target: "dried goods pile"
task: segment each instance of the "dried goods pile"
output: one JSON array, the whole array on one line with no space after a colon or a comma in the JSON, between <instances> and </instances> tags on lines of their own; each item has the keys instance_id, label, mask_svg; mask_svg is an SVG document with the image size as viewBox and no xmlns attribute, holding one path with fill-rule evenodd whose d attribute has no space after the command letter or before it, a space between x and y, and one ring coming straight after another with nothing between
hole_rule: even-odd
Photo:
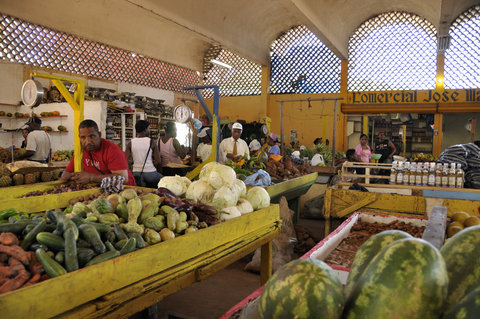
<instances>
[{"instance_id":1,"label":"dried goods pile","mask_svg":"<svg viewBox=\"0 0 480 319\"><path fill-rule=\"evenodd\" d=\"M42 191L34 191L26 194L21 197L23 198L35 196L40 196L52 194L57 194L65 192L77 191L84 190L92 188L97 188L98 186L99 185L78 184L63 184L58 187L56 187L50 190Z\"/></svg>"},{"instance_id":2,"label":"dried goods pile","mask_svg":"<svg viewBox=\"0 0 480 319\"><path fill-rule=\"evenodd\" d=\"M60 171L59 169L55 169L47 171L34 171L30 173L20 174L15 172L22 168L29 167L35 169L36 165L43 165L37 167L43 167L47 164L41 164L36 162L28 161L17 161L17 162L8 164L0 163L0 187L14 186L19 185L27 184L31 184L39 182L46 182L59 179Z\"/></svg>"},{"instance_id":3,"label":"dried goods pile","mask_svg":"<svg viewBox=\"0 0 480 319\"><path fill-rule=\"evenodd\" d=\"M440 155L437 163L448 164L461 164L461 168L465 171L465 188L480 188L480 147L471 142L466 144L461 144L453 145L445 149Z\"/></svg>"},{"instance_id":4,"label":"dried goods pile","mask_svg":"<svg viewBox=\"0 0 480 319\"><path fill-rule=\"evenodd\" d=\"M373 223L358 221L352 228L350 234L329 254L325 260L327 264L348 268L350 268L354 259L355 255L358 250L371 236L387 230L400 230L406 232L414 237L421 238L426 227L420 227L400 221L394 221L388 224L378 223Z\"/></svg>"},{"instance_id":5,"label":"dried goods pile","mask_svg":"<svg viewBox=\"0 0 480 319\"><path fill-rule=\"evenodd\" d=\"M294 178L311 173L311 168L309 164L299 165L294 165L292 159L288 157L283 159L283 162L279 162L269 159L265 164L266 166L265 171L268 172L273 179L281 180Z\"/></svg>"}]
</instances>

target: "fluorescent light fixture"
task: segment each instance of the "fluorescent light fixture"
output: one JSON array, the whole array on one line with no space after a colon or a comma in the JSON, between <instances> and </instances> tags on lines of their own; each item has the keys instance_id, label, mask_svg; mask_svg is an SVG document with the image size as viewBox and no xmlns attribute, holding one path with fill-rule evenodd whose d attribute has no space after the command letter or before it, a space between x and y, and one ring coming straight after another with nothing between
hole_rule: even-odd
<instances>
[{"instance_id":1,"label":"fluorescent light fixture","mask_svg":"<svg viewBox=\"0 0 480 319\"><path fill-rule=\"evenodd\" d=\"M209 63L211 63L224 67L231 70L232 66L218 60L214 59L213 59L209 61L211 62Z\"/></svg>"}]
</instances>

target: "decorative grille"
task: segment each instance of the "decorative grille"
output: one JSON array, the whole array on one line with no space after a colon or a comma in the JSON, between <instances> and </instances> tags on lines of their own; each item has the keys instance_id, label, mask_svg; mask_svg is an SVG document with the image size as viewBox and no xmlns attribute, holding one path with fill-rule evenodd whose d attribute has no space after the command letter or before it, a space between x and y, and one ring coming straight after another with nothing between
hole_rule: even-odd
<instances>
[{"instance_id":1,"label":"decorative grille","mask_svg":"<svg viewBox=\"0 0 480 319\"><path fill-rule=\"evenodd\" d=\"M257 95L261 95L261 75L262 69L260 65L250 61L224 49L219 46L212 46L205 55L204 60L204 85L219 85L219 96L234 96ZM213 97L213 90L206 90L202 93L207 97ZM220 61L228 66L221 66L211 62L212 59Z\"/></svg>"},{"instance_id":2,"label":"decorative grille","mask_svg":"<svg viewBox=\"0 0 480 319\"><path fill-rule=\"evenodd\" d=\"M469 9L458 17L452 24L449 32L451 37L450 47L445 54L445 69L444 73L445 79L445 88L451 89L472 88L480 88L480 4Z\"/></svg>"},{"instance_id":3,"label":"decorative grille","mask_svg":"<svg viewBox=\"0 0 480 319\"><path fill-rule=\"evenodd\" d=\"M379 15L366 21L354 32L349 41L348 91L406 90L425 89L434 89L436 77L436 31L433 25L425 19L411 13L393 11Z\"/></svg>"},{"instance_id":4,"label":"decorative grille","mask_svg":"<svg viewBox=\"0 0 480 319\"><path fill-rule=\"evenodd\" d=\"M289 30L274 41L271 47L271 83L270 91L273 94L290 93L338 93L340 89L341 60L328 48L310 31L304 26L296 26Z\"/></svg>"},{"instance_id":5,"label":"decorative grille","mask_svg":"<svg viewBox=\"0 0 480 319\"><path fill-rule=\"evenodd\" d=\"M195 85L199 85L199 77L195 71L136 54L128 51L119 49L64 33L55 31L42 26L29 23L16 18L0 14L0 58L5 60L83 75L91 77L115 81L119 81L168 90L180 92L182 87Z\"/></svg>"}]
</instances>

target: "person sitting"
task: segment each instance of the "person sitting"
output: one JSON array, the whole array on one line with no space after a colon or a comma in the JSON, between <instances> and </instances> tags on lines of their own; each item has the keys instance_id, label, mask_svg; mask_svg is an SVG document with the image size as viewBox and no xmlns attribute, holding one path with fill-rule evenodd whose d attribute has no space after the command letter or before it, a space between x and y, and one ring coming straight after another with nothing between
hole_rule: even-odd
<instances>
[{"instance_id":1,"label":"person sitting","mask_svg":"<svg viewBox=\"0 0 480 319\"><path fill-rule=\"evenodd\" d=\"M137 137L128 142L126 149L126 155L129 162L132 166L133 175L138 186L153 188L157 188L158 183L162 176L157 170L157 168L161 162L158 146L150 137L150 125L148 121L143 120L139 120L135 126Z\"/></svg>"},{"instance_id":2,"label":"person sitting","mask_svg":"<svg viewBox=\"0 0 480 319\"><path fill-rule=\"evenodd\" d=\"M71 180L77 183L83 184L95 182L100 183L104 177L121 176L125 178L124 184L135 186L135 180L132 173L128 168L128 163L126 155L116 144L101 137L97 123L88 119L81 122L78 129L79 133L79 137L83 152L82 165L82 172L74 172L74 163L75 153L61 176L61 181L64 183Z\"/></svg>"},{"instance_id":3,"label":"person sitting","mask_svg":"<svg viewBox=\"0 0 480 319\"><path fill-rule=\"evenodd\" d=\"M262 148L260 143L257 139L253 139L250 143L249 146L250 154L251 158L252 156L256 156L260 154Z\"/></svg>"},{"instance_id":4,"label":"person sitting","mask_svg":"<svg viewBox=\"0 0 480 319\"><path fill-rule=\"evenodd\" d=\"M34 116L26 123L30 132L27 136L26 151L24 154L16 156L14 160L21 160L25 159L42 163L47 163L49 159L51 150L51 144L49 136L41 127L42 122L40 118Z\"/></svg>"},{"instance_id":5,"label":"person sitting","mask_svg":"<svg viewBox=\"0 0 480 319\"><path fill-rule=\"evenodd\" d=\"M184 175L182 168L168 167L168 164L172 163L175 164L183 164L181 159L185 157L185 154L180 144L176 138L177 131L176 126L174 122L167 122L165 129L165 136L160 137L158 140L158 145L160 152L161 158L162 172L164 176Z\"/></svg>"},{"instance_id":6,"label":"person sitting","mask_svg":"<svg viewBox=\"0 0 480 319\"><path fill-rule=\"evenodd\" d=\"M277 135L273 133L270 133L267 137L267 143L270 147L268 151L268 154L269 156L273 154L274 155L280 155L280 147L276 144L277 140Z\"/></svg>"}]
</instances>

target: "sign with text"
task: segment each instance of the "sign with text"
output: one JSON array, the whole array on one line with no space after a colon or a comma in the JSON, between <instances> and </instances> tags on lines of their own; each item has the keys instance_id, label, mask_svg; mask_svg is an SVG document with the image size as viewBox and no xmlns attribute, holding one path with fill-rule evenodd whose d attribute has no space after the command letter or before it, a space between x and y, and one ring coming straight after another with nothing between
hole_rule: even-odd
<instances>
[{"instance_id":1,"label":"sign with text","mask_svg":"<svg viewBox=\"0 0 480 319\"><path fill-rule=\"evenodd\" d=\"M430 90L389 91L373 92L352 92L348 93L348 103L355 104L379 104L430 103L444 103L467 102L480 102L480 89L460 89L452 90L446 89L442 91Z\"/></svg>"}]
</instances>

